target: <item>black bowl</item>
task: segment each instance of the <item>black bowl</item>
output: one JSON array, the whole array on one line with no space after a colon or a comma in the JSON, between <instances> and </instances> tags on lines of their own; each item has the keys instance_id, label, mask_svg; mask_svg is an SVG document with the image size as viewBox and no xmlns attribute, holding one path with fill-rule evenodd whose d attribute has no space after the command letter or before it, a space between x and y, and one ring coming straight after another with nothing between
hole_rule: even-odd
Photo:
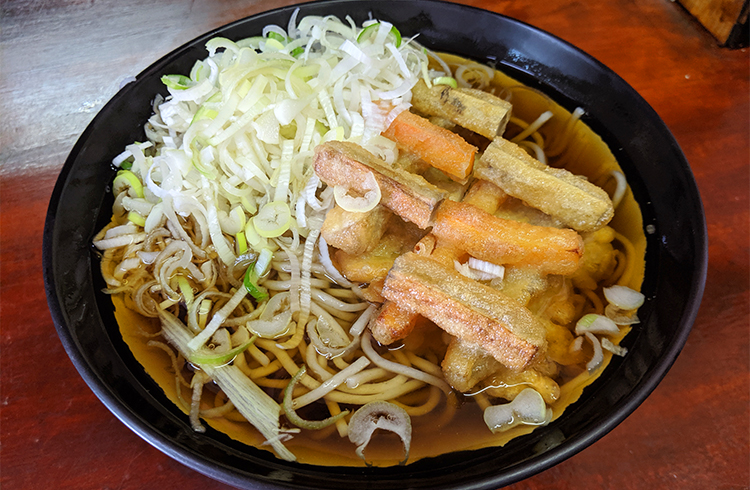
<instances>
[{"instance_id":1,"label":"black bowl","mask_svg":"<svg viewBox=\"0 0 750 490\"><path fill-rule=\"evenodd\" d=\"M119 334L110 299L100 292L104 285L98 270L98 258L91 246L92 237L110 218L112 198L107 192L115 172L108 163L130 142L144 139L142 127L149 116L154 95L165 90L159 79L165 73L187 73L195 60L206 57L205 42L216 35L237 39L259 34L266 24L285 25L295 7L283 8L240 20L197 38L159 60L128 84L100 111L76 143L60 174L46 216L43 256L45 281L50 310L66 351L90 388L121 421L161 451L206 475L234 486L248 488L496 488L533 475L577 453L610 431L642 403L668 371L685 342L700 303L707 267L707 239L702 205L691 171L675 140L653 109L615 73L573 46L549 34L512 19L475 8L433 1L335 1L302 4L300 15L351 15L359 24L371 15L395 23L405 35L420 33L420 42L438 51L444 51L496 65L525 84L541 89L566 108L587 107L586 121L608 144L624 171L642 211L645 226L655 232L647 235L646 270L642 290L649 299L639 312L643 323L626 338L629 354L612 362L601 377L555 422L503 447L453 453L394 468L330 468L282 462L267 452L244 446L211 429L204 435L193 433L187 418L164 395L131 354Z\"/></svg>"}]
</instances>

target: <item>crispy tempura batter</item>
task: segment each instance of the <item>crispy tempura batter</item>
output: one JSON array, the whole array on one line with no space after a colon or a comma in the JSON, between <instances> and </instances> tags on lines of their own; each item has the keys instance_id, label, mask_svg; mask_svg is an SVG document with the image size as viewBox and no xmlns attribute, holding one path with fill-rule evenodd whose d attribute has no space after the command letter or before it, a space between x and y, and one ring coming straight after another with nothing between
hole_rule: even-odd
<instances>
[{"instance_id":1,"label":"crispy tempura batter","mask_svg":"<svg viewBox=\"0 0 750 490\"><path fill-rule=\"evenodd\" d=\"M382 237L372 249L365 253L355 254L348 253L343 250L337 250L333 257L333 262L341 273L349 280L361 283L371 283L384 278L398 256L412 249L425 232L413 225L394 216Z\"/></svg>"},{"instance_id":2,"label":"crispy tempura batter","mask_svg":"<svg viewBox=\"0 0 750 490\"><path fill-rule=\"evenodd\" d=\"M475 175L479 177L493 182L511 196L519 198L529 205L559 219L568 226L578 231L593 231L607 224L613 218L614 210L611 200L605 191L584 179L576 176L566 170L547 166L532 157L517 145L498 136L487 148L475 168Z\"/></svg>"},{"instance_id":3,"label":"crispy tempura batter","mask_svg":"<svg viewBox=\"0 0 750 490\"><path fill-rule=\"evenodd\" d=\"M538 351L545 347L544 328L528 309L494 289L469 279L452 269L447 268L436 261L411 252L398 257L387 277L383 290L383 296L405 308L416 312L431 320L450 334L480 345L499 361L510 368L519 371L525 369L533 360Z\"/></svg>"},{"instance_id":4,"label":"crispy tempura batter","mask_svg":"<svg viewBox=\"0 0 750 490\"><path fill-rule=\"evenodd\" d=\"M522 372L514 372L500 365L497 370L489 377L483 381L482 385L488 388L484 391L489 395L511 401L522 391L526 388L531 387L541 394L546 403L552 405L560 396L560 387L553 379L540 373L535 369L528 369Z\"/></svg>"},{"instance_id":5,"label":"crispy tempura batter","mask_svg":"<svg viewBox=\"0 0 750 490\"><path fill-rule=\"evenodd\" d=\"M390 301L385 301L379 315L371 321L370 328L375 339L382 344L387 345L397 340L405 338L410 332L419 314L399 307ZM489 181L477 180L471 185L464 198L465 202L473 204L481 209L491 213L497 209L507 196L503 191ZM453 267L453 261L463 254L461 250L443 243L439 244L436 237L432 234L428 234L420 240L414 248L414 252L420 255L429 256L449 267Z\"/></svg>"},{"instance_id":6,"label":"crispy tempura batter","mask_svg":"<svg viewBox=\"0 0 750 490\"><path fill-rule=\"evenodd\" d=\"M396 142L400 148L417 155L432 166L439 169L456 181L464 182L472 171L477 148L467 142L459 135L449 130L433 124L428 120L408 111L404 111L398 115L382 135Z\"/></svg>"},{"instance_id":7,"label":"crispy tempura batter","mask_svg":"<svg viewBox=\"0 0 750 490\"><path fill-rule=\"evenodd\" d=\"M380 204L370 211L366 212L349 212L338 206L334 206L326 215L325 220L321 229L321 234L328 244L352 255L362 254L370 251L376 247L393 215L391 211Z\"/></svg>"},{"instance_id":8,"label":"crispy tempura batter","mask_svg":"<svg viewBox=\"0 0 750 490\"><path fill-rule=\"evenodd\" d=\"M447 85L434 85L429 89L424 81L420 81L412 88L412 105L417 112L427 115L436 116L443 118L492 140L496 136L503 133L510 118L512 105L506 101L486 92L458 89L454 89Z\"/></svg>"},{"instance_id":9,"label":"crispy tempura batter","mask_svg":"<svg viewBox=\"0 0 750 490\"><path fill-rule=\"evenodd\" d=\"M429 183L421 176L406 172L401 168L392 167L382 160L356 144L348 142L331 141L320 145L315 149L314 168L319 178L329 185L333 186L340 185L363 194L368 190L363 187L367 173L372 171L381 191L381 204L402 217L414 223L421 228L429 227L434 210L446 197L447 193Z\"/></svg>"},{"instance_id":10,"label":"crispy tempura batter","mask_svg":"<svg viewBox=\"0 0 750 490\"><path fill-rule=\"evenodd\" d=\"M396 303L386 300L381 308L377 317L369 323L369 327L374 338L383 345L388 345L409 335L413 330L420 315L409 310L399 307Z\"/></svg>"},{"instance_id":11,"label":"crispy tempura batter","mask_svg":"<svg viewBox=\"0 0 750 490\"><path fill-rule=\"evenodd\" d=\"M471 390L475 385L489 376L502 367L502 364L493 357L482 347L473 343L454 338L449 345L441 365L445 379L456 390L465 393Z\"/></svg>"},{"instance_id":12,"label":"crispy tempura batter","mask_svg":"<svg viewBox=\"0 0 750 490\"><path fill-rule=\"evenodd\" d=\"M572 274L578 267L578 263L583 252L583 242L579 235L571 230L537 226L496 217L470 204L446 201L439 207L435 217L435 222L432 232L442 241L467 252L474 257L497 264L522 265L534 267L545 273L562 274Z\"/></svg>"}]
</instances>

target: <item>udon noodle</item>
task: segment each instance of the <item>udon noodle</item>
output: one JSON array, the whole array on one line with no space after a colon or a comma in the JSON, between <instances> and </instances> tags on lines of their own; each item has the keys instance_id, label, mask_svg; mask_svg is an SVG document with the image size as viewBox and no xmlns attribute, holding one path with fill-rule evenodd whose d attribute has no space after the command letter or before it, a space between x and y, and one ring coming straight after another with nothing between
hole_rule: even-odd
<instances>
[{"instance_id":1,"label":"udon noodle","mask_svg":"<svg viewBox=\"0 0 750 490\"><path fill-rule=\"evenodd\" d=\"M169 75L163 79L171 91L167 100L157 97L146 131L148 141L131 145L114 162L118 168L112 221L93 241L102 252L101 270L114 303L121 332L136 358L182 411L194 431L205 432L207 425L245 443L274 451L282 459L325 465L395 464L456 450L501 445L557 418L608 365L612 353L625 354L618 344L636 320L632 311L608 313L604 289L617 285L638 291L643 275L644 240L639 209L608 147L581 120L583 109L568 112L543 94L520 84L498 71L457 57L430 53L385 22L370 22L363 28L331 18L306 18L297 23L295 14L287 30L270 25L260 37L234 42L219 38L208 43L210 57L197 63L190 76ZM356 280L356 259L392 265L395 258L421 244L428 231L400 220L380 243L379 254L346 255L327 244L321 233L328 212L339 202L332 187L321 183L313 170L314 148L331 140L354 141L393 166L405 152L379 134L410 106L411 88L420 79L484 91L512 103L512 114L503 135L543 164L570 170L605 189L612 198L616 217L606 226L580 233L585 247L580 267L568 275L541 274L533 268L506 265L501 273L477 274L487 261L455 263L458 271L504 293L544 322L547 348L524 370L501 366L461 391L446 375L445 361L453 337L423 317L408 336L385 346L374 339L370 328L385 301L374 281ZM490 407L508 405L529 387L543 399L543 419L494 431L481 419ZM511 196L494 216L559 227L550 217ZM579 320L589 314L619 316L616 332L589 334ZM444 177L433 181L452 192L465 193L474 179L458 184ZM484 150L488 142L475 134L457 131ZM335 50L344 51L333 61L315 53ZM388 433L368 438L377 421ZM329 92L318 90L326 76L331 81ZM359 206L368 196L358 195L351 202ZM272 424L264 430L255 416ZM263 56L262 66L246 65ZM372 74L372 66L391 71Z\"/></svg>"}]
</instances>

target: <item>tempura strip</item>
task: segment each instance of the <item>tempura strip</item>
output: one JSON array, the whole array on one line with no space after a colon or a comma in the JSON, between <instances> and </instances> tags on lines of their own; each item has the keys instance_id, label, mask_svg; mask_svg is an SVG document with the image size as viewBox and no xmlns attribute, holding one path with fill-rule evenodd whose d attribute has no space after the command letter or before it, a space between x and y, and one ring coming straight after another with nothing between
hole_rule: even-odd
<instances>
[{"instance_id":1,"label":"tempura strip","mask_svg":"<svg viewBox=\"0 0 750 490\"><path fill-rule=\"evenodd\" d=\"M379 205L370 211L361 213L347 211L338 206L334 206L327 214L320 232L328 244L353 255L362 254L372 250L379 242L393 214L383 206Z\"/></svg>"},{"instance_id":2,"label":"tempura strip","mask_svg":"<svg viewBox=\"0 0 750 490\"><path fill-rule=\"evenodd\" d=\"M413 329L419 316L419 314L399 306L393 302L386 300L383 305L378 315L369 325L373 336L380 344L388 345L409 335ZM472 204L489 213L494 213L508 196L502 190L490 182L482 180L475 180L464 197L465 202ZM461 251L457 249L438 242L434 234L429 234L421 239L414 248L414 253L429 256L450 268Z\"/></svg>"},{"instance_id":3,"label":"tempura strip","mask_svg":"<svg viewBox=\"0 0 750 490\"><path fill-rule=\"evenodd\" d=\"M545 346L544 328L528 309L494 289L469 279L431 259L409 252L397 259L386 280L382 295L400 306L418 313L431 320L447 332L460 338L480 345L496 359L511 369L522 371L532 362L536 353Z\"/></svg>"},{"instance_id":4,"label":"tempura strip","mask_svg":"<svg viewBox=\"0 0 750 490\"><path fill-rule=\"evenodd\" d=\"M476 92L453 88L447 85L434 85L429 89L424 81L420 80L412 89L412 106L418 113L445 118L458 125L481 135L491 140L503 133L510 118L512 105L508 102L487 92L477 91L482 95L478 96Z\"/></svg>"},{"instance_id":5,"label":"tempura strip","mask_svg":"<svg viewBox=\"0 0 750 490\"><path fill-rule=\"evenodd\" d=\"M613 218L614 210L611 200L605 191L584 179L574 175L567 170L550 167L533 158L517 145L498 136L487 148L476 166L475 175L495 183L508 194L522 200L528 205L556 218L577 231L593 231L607 224Z\"/></svg>"},{"instance_id":6,"label":"tempura strip","mask_svg":"<svg viewBox=\"0 0 750 490\"><path fill-rule=\"evenodd\" d=\"M332 186L340 185L362 194L368 190L362 186L368 173L373 173L381 191L381 204L403 218L412 222L421 228L430 226L433 213L438 204L446 198L447 193L424 180L421 176L409 173L400 168L392 167L360 146L349 142L330 141L315 148L314 169L320 179Z\"/></svg>"},{"instance_id":7,"label":"tempura strip","mask_svg":"<svg viewBox=\"0 0 750 490\"><path fill-rule=\"evenodd\" d=\"M472 389L475 385L496 371L501 367L500 363L479 345L456 338L452 338L441 364L444 377L452 387L461 392L465 393Z\"/></svg>"},{"instance_id":8,"label":"tempura strip","mask_svg":"<svg viewBox=\"0 0 750 490\"><path fill-rule=\"evenodd\" d=\"M419 315L410 310L402 308L392 301L385 301L378 314L370 323L369 325L373 338L383 345L388 345L409 335L413 330Z\"/></svg>"},{"instance_id":9,"label":"tempura strip","mask_svg":"<svg viewBox=\"0 0 750 490\"><path fill-rule=\"evenodd\" d=\"M570 274L576 271L583 252L583 242L580 236L572 230L538 226L496 217L470 204L445 201L437 211L432 232L441 241L468 252L473 257L500 265L509 265L530 266L549 274Z\"/></svg>"},{"instance_id":10,"label":"tempura strip","mask_svg":"<svg viewBox=\"0 0 750 490\"><path fill-rule=\"evenodd\" d=\"M429 120L405 110L398 115L382 135L396 142L400 148L417 155L432 166L442 171L453 179L461 182L465 181L472 171L477 148L465 141L461 136L446 129L433 124Z\"/></svg>"}]
</instances>

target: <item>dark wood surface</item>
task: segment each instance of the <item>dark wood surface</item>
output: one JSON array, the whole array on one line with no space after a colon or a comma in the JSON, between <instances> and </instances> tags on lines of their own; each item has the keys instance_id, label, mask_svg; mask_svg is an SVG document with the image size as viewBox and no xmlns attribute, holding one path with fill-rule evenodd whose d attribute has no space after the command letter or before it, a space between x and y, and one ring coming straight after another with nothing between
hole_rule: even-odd
<instances>
[{"instance_id":1,"label":"dark wood surface","mask_svg":"<svg viewBox=\"0 0 750 490\"><path fill-rule=\"evenodd\" d=\"M163 455L120 423L88 389L64 352L47 309L42 277L41 254L43 222L50 194L65 157L86 125L126 78L135 75L158 58L196 36L230 21L290 2L179 0L158 1L72 0L4 0L2 4L0 40L0 300L0 484L3 489L62 489L227 488ZM702 195L708 222L710 263L704 298L694 328L682 353L660 386L631 416L601 440L565 462L511 487L518 489L736 489L750 486L749 414L749 202L749 58L746 50L725 50L678 4L667 0L581 1L480 0L464 2L515 17L552 33L583 49L617 72L650 102L672 131L689 160Z\"/></svg>"}]
</instances>

